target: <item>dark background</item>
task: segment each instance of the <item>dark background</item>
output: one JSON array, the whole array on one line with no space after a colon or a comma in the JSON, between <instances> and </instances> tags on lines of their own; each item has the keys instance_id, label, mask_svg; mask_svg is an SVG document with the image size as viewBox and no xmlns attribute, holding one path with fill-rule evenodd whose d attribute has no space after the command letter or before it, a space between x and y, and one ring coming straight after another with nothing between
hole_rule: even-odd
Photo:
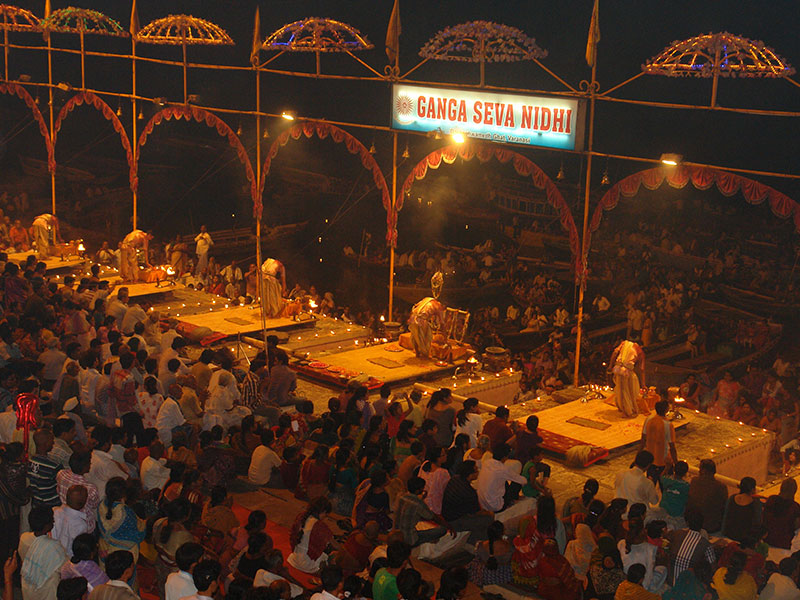
<instances>
[{"instance_id":1,"label":"dark background","mask_svg":"<svg viewBox=\"0 0 800 600\"><path fill-rule=\"evenodd\" d=\"M596 151L658 159L662 152L679 152L689 161L726 166L798 174L800 119L652 108L598 101L595 134ZM766 43L791 64L800 63L800 11L794 1L763 2L603 0L600 4L600 41L597 77L601 92L640 72L641 64L674 41L709 32L727 31ZM142 151L140 224L162 236L191 232L205 221L210 230L251 223L251 206L243 169L225 141L203 126L181 122L158 127ZM363 232L369 231L377 244L385 233L385 215L370 178L357 159L330 141L301 141L282 147L265 194L265 220L274 224L310 219L303 239L293 243L291 251L313 262L348 243L357 248ZM550 54L542 62L575 87L591 74L584 57L592 0L482 2L401 0L401 73L419 62L418 48L445 26L483 19L518 27ZM273 113L289 108L303 116L388 126L388 83L306 79L262 73L262 110ZM261 39L285 24L310 16L332 17L355 26L376 46L358 55L380 72L386 63L384 41L392 0L304 1L261 1ZM188 61L248 65L256 1L142 0L137 4L141 26L169 14L185 13L211 20L225 29L237 44L230 47L189 47ZM125 156L109 123L85 107L66 120L57 149L58 162L105 174L114 169L91 157L123 161ZM765 79L720 79L718 100L720 106L800 111L800 89L785 81ZM199 94L201 105L253 109L255 100L253 72L189 71L189 93ZM18 155L45 158L42 141L33 125L8 139L27 112L18 99L0 98L0 170L7 179L18 171ZM708 105L712 80L644 76L614 94L626 98ZM532 62L487 64L486 84L555 91L564 87ZM433 174L472 203L485 200L488 176L497 165L476 166L478 162L441 169ZM138 94L182 102L181 68L137 63ZM554 177L562 163L568 184L576 184L567 196L580 229L579 183L583 167L581 157L548 150L518 149ZM87 88L130 93L130 64L126 59L87 58ZM477 64L430 61L414 72L411 79L478 84ZM47 81L46 53L13 49L9 60L12 80L25 72L35 81ZM368 147L374 143L377 157L391 184L391 134L352 128L351 132ZM402 133L401 150L408 143L411 157L399 167L398 187L416 162L442 142ZM115 0L76 1L71 4L99 10L129 28L130 2ZM602 158L595 163L593 189L606 168L613 182L648 165ZM79 57L54 54L54 80L80 85ZM347 56L322 55L322 73L369 75L368 71ZM303 171L338 178L339 193L317 193L293 184L308 177ZM281 55L270 68L313 72L314 54ZM255 163L255 118L222 115L235 131L241 125L244 141ZM87 50L128 53L130 40L87 35ZM180 61L181 48L139 44L137 54ZM800 195L799 180L758 178L797 199ZM272 137L263 144L262 156L286 123L278 118L266 122ZM40 44L41 35L10 33L11 43ZM54 35L54 45L78 48L78 35ZM121 200L116 229L124 229L131 207ZM74 207L76 190L59 190L59 201ZM41 16L44 0L18 4ZM122 103L122 121L130 131L130 104ZM116 187L125 188L128 172L121 165ZM72 94L56 94L56 109ZM401 247L405 228L414 226L401 219ZM280 168L297 170L287 179ZM53 0L54 11L69 4ZM146 104L146 119L157 109ZM444 228L426 229L429 238ZM44 181L40 201L48 199Z\"/></svg>"}]
</instances>

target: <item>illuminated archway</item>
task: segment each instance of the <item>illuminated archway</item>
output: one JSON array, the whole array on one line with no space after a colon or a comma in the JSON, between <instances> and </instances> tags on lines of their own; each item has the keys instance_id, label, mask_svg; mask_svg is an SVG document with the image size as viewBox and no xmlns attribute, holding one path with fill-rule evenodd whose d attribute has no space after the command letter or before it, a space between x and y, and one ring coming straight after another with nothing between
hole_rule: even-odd
<instances>
[{"instance_id":1,"label":"illuminated archway","mask_svg":"<svg viewBox=\"0 0 800 600\"><path fill-rule=\"evenodd\" d=\"M201 108L193 106L179 105L164 108L155 114L147 123L138 141L137 150L137 174L138 172L138 161L141 156L141 149L156 126L167 120L176 119L193 120L199 123L204 123L209 127L216 129L219 135L226 138L230 146L234 148L240 161L245 167L247 180L250 184L251 198L254 204L254 214L260 215L260 204L256 196L257 186L255 177L250 160L245 149L236 133L221 119L211 112ZM134 179L138 189L138 175ZM259 206L256 212L256 202Z\"/></svg>"},{"instance_id":2,"label":"illuminated archway","mask_svg":"<svg viewBox=\"0 0 800 600\"><path fill-rule=\"evenodd\" d=\"M329 136L336 143L344 142L347 149L351 154L357 154L363 166L372 173L374 183L381 193L383 206L387 213L387 244L396 246L396 211L392 211L391 196L384 175L374 157L359 140L339 127L327 123L314 121L306 121L293 126L278 137L269 149L263 166L258 194L258 200L253 209L258 211L256 216L260 217L262 208L261 199L267 175L270 169L271 163L281 147L286 145L290 139L298 140L303 134L307 139L316 134L322 140Z\"/></svg>"},{"instance_id":3,"label":"illuminated archway","mask_svg":"<svg viewBox=\"0 0 800 600\"><path fill-rule=\"evenodd\" d=\"M394 224L396 228L397 214L403 207L405 196L410 190L415 180L422 180L426 175L429 168L438 169L442 162L453 164L458 157L467 161L477 157L480 162L485 163L493 158L504 164L510 162L518 174L525 177L530 176L532 181L537 188L545 190L548 203L557 210L562 227L568 234L571 253L577 265L579 254L579 236L569 206L551 179L534 162L517 152L504 147L482 144L465 143L450 145L431 152L416 165L406 179L398 194L396 210L394 216Z\"/></svg>"},{"instance_id":4,"label":"illuminated archway","mask_svg":"<svg viewBox=\"0 0 800 600\"><path fill-rule=\"evenodd\" d=\"M590 247L592 233L599 228L604 212L609 211L616 207L621 196L631 198L638 193L642 185L649 190L655 190L665 182L673 188L682 189L691 182L696 189L707 190L715 185L721 194L730 197L740 192L748 203L756 205L768 201L773 214L782 219L793 218L796 232L800 233L800 205L788 196L769 186L743 176L721 170L705 167L681 165L674 167L658 167L637 172L623 179L611 187L602 198L592 214L586 247Z\"/></svg>"},{"instance_id":5,"label":"illuminated archway","mask_svg":"<svg viewBox=\"0 0 800 600\"><path fill-rule=\"evenodd\" d=\"M55 146L63 120L77 107L86 104L98 110L106 120L110 121L114 129L118 134L123 147L126 153L126 157L129 167L129 184L132 191L136 190L138 184L136 167L129 138L122 123L109 105L92 92L81 92L69 100L62 108L59 113L54 126L53 146Z\"/></svg>"},{"instance_id":6,"label":"illuminated archway","mask_svg":"<svg viewBox=\"0 0 800 600\"><path fill-rule=\"evenodd\" d=\"M56 166L54 151L54 144L50 137L48 127L35 101L24 87L14 83L2 83L0 86L0 93L16 96L22 100L31 111L39 127L39 130L45 141L47 153L48 171L54 174Z\"/></svg>"}]
</instances>

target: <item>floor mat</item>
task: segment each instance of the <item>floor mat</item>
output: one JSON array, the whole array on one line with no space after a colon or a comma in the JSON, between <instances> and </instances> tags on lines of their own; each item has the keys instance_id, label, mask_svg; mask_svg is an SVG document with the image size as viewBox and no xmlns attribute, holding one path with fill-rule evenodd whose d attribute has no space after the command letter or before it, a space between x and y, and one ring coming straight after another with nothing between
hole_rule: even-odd
<instances>
[{"instance_id":1,"label":"floor mat","mask_svg":"<svg viewBox=\"0 0 800 600\"><path fill-rule=\"evenodd\" d=\"M574 416L566 421L570 423L599 430L605 430L611 427L611 424L593 420L578 416Z\"/></svg>"},{"instance_id":2,"label":"floor mat","mask_svg":"<svg viewBox=\"0 0 800 600\"><path fill-rule=\"evenodd\" d=\"M378 357L379 358L370 358L366 360L369 362L381 366L385 368L392 369L402 367L402 364L396 361L390 359Z\"/></svg>"}]
</instances>

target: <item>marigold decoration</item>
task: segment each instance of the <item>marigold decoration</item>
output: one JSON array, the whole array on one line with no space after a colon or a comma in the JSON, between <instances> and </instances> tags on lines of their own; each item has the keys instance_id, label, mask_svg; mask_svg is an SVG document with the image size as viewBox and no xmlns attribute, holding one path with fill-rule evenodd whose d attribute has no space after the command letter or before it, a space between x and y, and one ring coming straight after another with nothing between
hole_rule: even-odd
<instances>
[{"instance_id":1,"label":"marigold decoration","mask_svg":"<svg viewBox=\"0 0 800 600\"><path fill-rule=\"evenodd\" d=\"M0 4L0 29L10 31L41 31L40 21L31 11L15 6L4 4Z\"/></svg>"},{"instance_id":2,"label":"marigold decoration","mask_svg":"<svg viewBox=\"0 0 800 600\"><path fill-rule=\"evenodd\" d=\"M49 17L41 21L41 29L52 32L67 33L108 35L124 37L129 35L118 22L95 10L73 7L54 10Z\"/></svg>"},{"instance_id":3,"label":"marigold decoration","mask_svg":"<svg viewBox=\"0 0 800 600\"><path fill-rule=\"evenodd\" d=\"M492 62L512 62L537 59L546 57L548 53L536 44L535 39L529 37L517 28L487 21L473 21L446 28L439 32L424 45L419 53L423 58L437 60L469 62L477 63Z\"/></svg>"},{"instance_id":4,"label":"marigold decoration","mask_svg":"<svg viewBox=\"0 0 800 600\"><path fill-rule=\"evenodd\" d=\"M310 17L283 26L266 38L262 46L262 50L275 51L306 52L348 52L366 50L374 47L359 30L348 24L336 20L314 17Z\"/></svg>"},{"instance_id":5,"label":"marigold decoration","mask_svg":"<svg viewBox=\"0 0 800 600\"><path fill-rule=\"evenodd\" d=\"M137 41L147 43L169 45L234 45L233 41L225 30L210 21L188 15L172 15L153 21L141 29L136 36Z\"/></svg>"},{"instance_id":6,"label":"marigold decoration","mask_svg":"<svg viewBox=\"0 0 800 600\"><path fill-rule=\"evenodd\" d=\"M682 41L676 41L642 66L644 72L650 74L678 76L711 77L717 75L728 77L761 77L780 78L790 76L796 72L787 61L761 42L723 32L705 34Z\"/></svg>"}]
</instances>

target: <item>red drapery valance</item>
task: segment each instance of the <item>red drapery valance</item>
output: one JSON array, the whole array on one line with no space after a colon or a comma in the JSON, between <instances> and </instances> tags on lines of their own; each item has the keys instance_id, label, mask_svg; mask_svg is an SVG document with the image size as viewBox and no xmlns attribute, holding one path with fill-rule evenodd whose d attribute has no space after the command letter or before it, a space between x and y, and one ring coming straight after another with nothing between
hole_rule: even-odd
<instances>
[{"instance_id":1,"label":"red drapery valance","mask_svg":"<svg viewBox=\"0 0 800 600\"><path fill-rule=\"evenodd\" d=\"M642 185L649 190L658 189L665 181L673 188L683 188L691 182L694 187L701 190L706 190L715 185L722 194L729 197L740 192L748 203L759 204L767 200L774 215L784 219L793 218L796 230L800 233L800 205L789 197L771 187L740 175L716 169L686 165L680 165L676 167L658 167L638 172L623 179L610 188L602 198L592 214L589 235L599 228L604 212L612 209L617 206L621 195L627 197L635 196ZM585 247L589 247L590 238Z\"/></svg>"},{"instance_id":2,"label":"red drapery valance","mask_svg":"<svg viewBox=\"0 0 800 600\"><path fill-rule=\"evenodd\" d=\"M304 121L293 126L279 135L268 150L262 171L258 194L257 211L257 217L261 215L261 198L265 185L266 177L269 172L272 161L281 147L286 145L290 139L298 140L303 134L307 138L317 135L321 140L330 136L335 143L344 143L348 151L352 154L357 154L363 166L372 173L374 183L381 193L383 207L387 212L387 243L396 247L396 214L392 210L390 193L384 175L374 157L359 140L344 130L334 125L316 121ZM393 231L394 237L390 235Z\"/></svg>"},{"instance_id":3,"label":"red drapery valance","mask_svg":"<svg viewBox=\"0 0 800 600\"><path fill-rule=\"evenodd\" d=\"M134 160L131 144L124 127L115 113L108 104L92 92L80 92L66 103L62 108L59 113L54 126L54 133L53 146L57 141L57 136L63 121L69 113L77 107L86 104L94 107L102 114L105 119L111 122L114 129L120 137L121 142L126 154L126 159L129 166L129 178L130 190L135 191L138 185L137 172L137 167Z\"/></svg>"}]
</instances>

